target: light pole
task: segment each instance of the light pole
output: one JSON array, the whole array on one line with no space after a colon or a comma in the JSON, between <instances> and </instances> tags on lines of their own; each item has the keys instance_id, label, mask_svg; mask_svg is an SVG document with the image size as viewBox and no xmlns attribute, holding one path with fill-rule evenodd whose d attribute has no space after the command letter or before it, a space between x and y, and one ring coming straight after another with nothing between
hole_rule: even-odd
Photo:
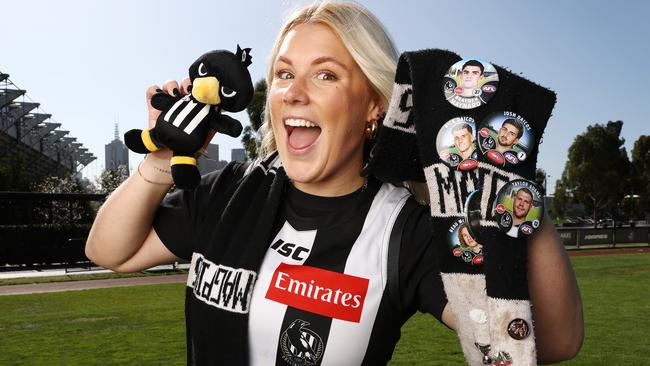
<instances>
[{"instance_id":1,"label":"light pole","mask_svg":"<svg viewBox=\"0 0 650 366\"><path fill-rule=\"evenodd\" d=\"M640 195L636 194L629 194L622 197L625 199L630 199L631 201L631 207L630 216L632 217L628 218L632 221L633 220L633 216L635 213L636 203L635 205L635 200L640 198Z\"/></svg>"}]
</instances>

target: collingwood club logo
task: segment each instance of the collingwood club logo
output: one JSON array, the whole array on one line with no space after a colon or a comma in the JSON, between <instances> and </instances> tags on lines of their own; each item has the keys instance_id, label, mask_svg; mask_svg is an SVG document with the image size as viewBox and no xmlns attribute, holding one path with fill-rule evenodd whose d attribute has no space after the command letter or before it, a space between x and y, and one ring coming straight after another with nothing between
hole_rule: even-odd
<instances>
[{"instance_id":1,"label":"collingwood club logo","mask_svg":"<svg viewBox=\"0 0 650 366\"><path fill-rule=\"evenodd\" d=\"M282 334L280 338L280 345L283 360L292 366L310 366L317 365L323 355L324 347L322 340L319 335L307 327L310 323L301 319L295 319L292 323Z\"/></svg>"}]
</instances>

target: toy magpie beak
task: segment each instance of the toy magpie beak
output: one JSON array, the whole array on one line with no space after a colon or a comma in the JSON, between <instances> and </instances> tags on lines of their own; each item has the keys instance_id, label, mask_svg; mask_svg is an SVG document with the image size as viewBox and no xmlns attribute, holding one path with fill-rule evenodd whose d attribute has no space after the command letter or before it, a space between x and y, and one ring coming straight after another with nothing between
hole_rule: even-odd
<instances>
[{"instance_id":1,"label":"toy magpie beak","mask_svg":"<svg viewBox=\"0 0 650 366\"><path fill-rule=\"evenodd\" d=\"M198 101L205 104L213 105L217 105L221 103L221 100L219 94L219 80L215 77L212 76L208 77L202 77L194 79L192 87L192 96Z\"/></svg>"}]
</instances>

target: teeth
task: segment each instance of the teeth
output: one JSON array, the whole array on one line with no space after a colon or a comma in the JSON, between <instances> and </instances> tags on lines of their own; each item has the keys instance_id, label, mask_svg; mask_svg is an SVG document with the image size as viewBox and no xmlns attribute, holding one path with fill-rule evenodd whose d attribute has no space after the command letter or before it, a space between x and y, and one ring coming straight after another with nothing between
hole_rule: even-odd
<instances>
[{"instance_id":1,"label":"teeth","mask_svg":"<svg viewBox=\"0 0 650 366\"><path fill-rule=\"evenodd\" d=\"M317 125L313 122L302 119L296 119L290 118L285 120L285 124L289 126L296 127L316 127Z\"/></svg>"}]
</instances>

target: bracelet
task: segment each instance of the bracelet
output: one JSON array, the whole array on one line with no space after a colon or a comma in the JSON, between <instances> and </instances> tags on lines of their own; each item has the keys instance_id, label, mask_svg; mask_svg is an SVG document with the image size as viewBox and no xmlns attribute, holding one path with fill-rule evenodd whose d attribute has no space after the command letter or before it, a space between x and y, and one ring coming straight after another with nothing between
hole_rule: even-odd
<instances>
[{"instance_id":1,"label":"bracelet","mask_svg":"<svg viewBox=\"0 0 650 366\"><path fill-rule=\"evenodd\" d=\"M137 167L137 171L140 177L146 182L151 184L169 186L169 185L173 185L173 182L168 183L164 182L158 182L152 181L145 177L141 172L140 167L142 163L143 162L140 162ZM172 173L170 172L172 171L167 171L165 170L154 166L154 169L159 171Z\"/></svg>"}]
</instances>

